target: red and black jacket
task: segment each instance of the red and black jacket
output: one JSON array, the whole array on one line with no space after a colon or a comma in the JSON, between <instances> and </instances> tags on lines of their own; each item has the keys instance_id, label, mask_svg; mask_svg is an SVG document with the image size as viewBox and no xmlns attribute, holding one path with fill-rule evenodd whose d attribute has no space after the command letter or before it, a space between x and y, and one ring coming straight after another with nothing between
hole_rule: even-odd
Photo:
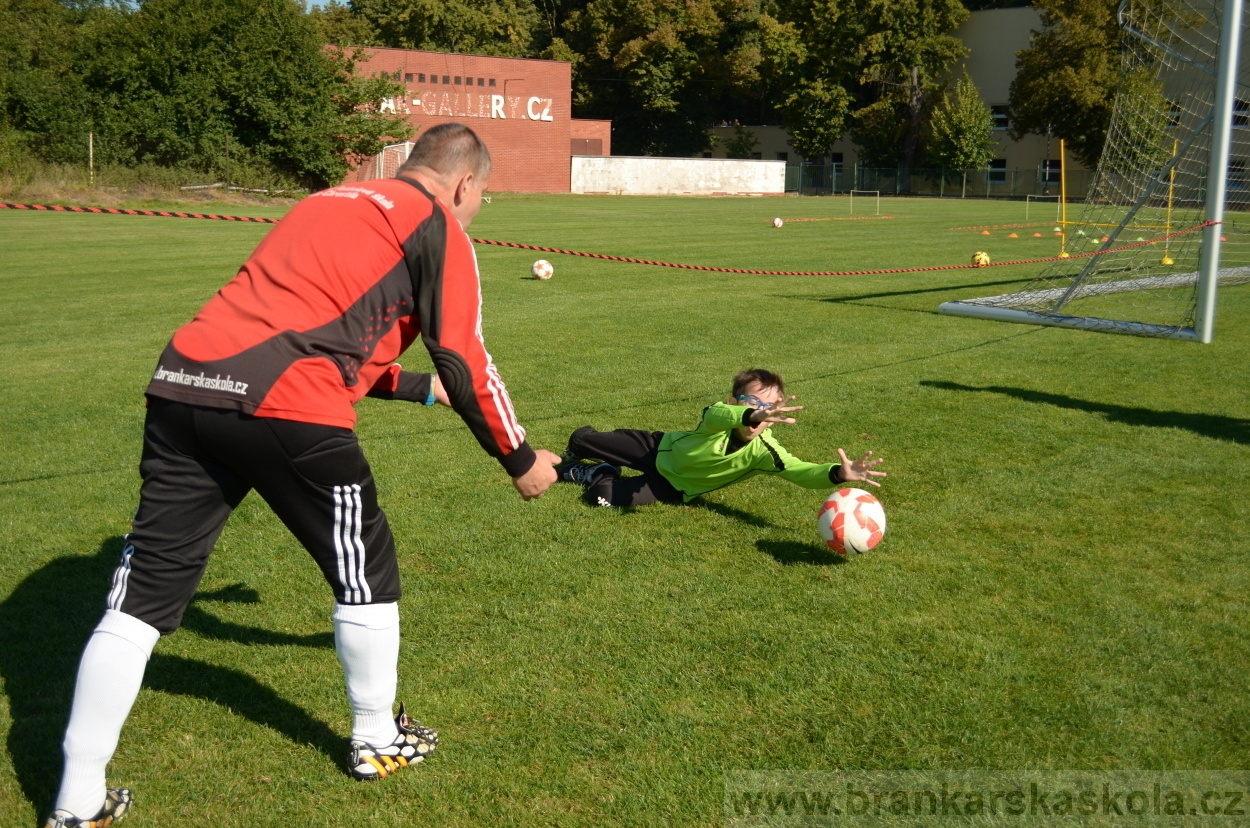
<instances>
[{"instance_id":1,"label":"red and black jacket","mask_svg":"<svg viewBox=\"0 0 1250 828\"><path fill-rule=\"evenodd\" d=\"M170 340L146 391L148 395L203 406L238 410L252 415L352 428L357 420L353 406L377 384L395 381L387 374L396 358L421 336L453 405L480 443L514 477L524 474L536 459L481 336L479 273L472 244L458 222L433 195L415 182L400 178L329 188L304 199L264 239L238 273Z\"/></svg>"}]
</instances>

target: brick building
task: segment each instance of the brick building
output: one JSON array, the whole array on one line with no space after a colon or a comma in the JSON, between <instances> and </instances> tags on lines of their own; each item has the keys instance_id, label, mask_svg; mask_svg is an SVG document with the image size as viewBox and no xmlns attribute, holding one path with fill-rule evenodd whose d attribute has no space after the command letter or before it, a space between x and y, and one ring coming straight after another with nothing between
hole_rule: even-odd
<instances>
[{"instance_id":1,"label":"brick building","mask_svg":"<svg viewBox=\"0 0 1250 828\"><path fill-rule=\"evenodd\" d=\"M610 121L576 121L571 118L571 66L568 62L492 57L385 48L361 49L367 59L357 63L357 71L371 75L385 75L405 86L407 94L402 98L384 101L383 107L406 115L417 132L436 124L452 122L466 123L483 139L491 152L493 165L489 190L520 192L569 192L571 155L610 155ZM375 177L376 159L366 158L347 180L364 180Z\"/></svg>"}]
</instances>

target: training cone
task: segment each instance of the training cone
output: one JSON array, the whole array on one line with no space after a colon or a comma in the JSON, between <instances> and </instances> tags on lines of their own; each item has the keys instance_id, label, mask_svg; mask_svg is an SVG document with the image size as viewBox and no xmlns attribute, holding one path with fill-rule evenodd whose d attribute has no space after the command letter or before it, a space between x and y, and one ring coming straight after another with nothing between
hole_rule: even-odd
<instances>
[{"instance_id":1,"label":"training cone","mask_svg":"<svg viewBox=\"0 0 1250 828\"><path fill-rule=\"evenodd\" d=\"M1109 237L1105 236L1100 238L1100 242L1105 244L1108 240L1109 242Z\"/></svg>"},{"instance_id":2,"label":"training cone","mask_svg":"<svg viewBox=\"0 0 1250 828\"><path fill-rule=\"evenodd\" d=\"M1227 240L1225 236L1220 236L1220 241L1222 242L1226 242Z\"/></svg>"},{"instance_id":3,"label":"training cone","mask_svg":"<svg viewBox=\"0 0 1250 828\"><path fill-rule=\"evenodd\" d=\"M1018 238L1017 234L1013 232L1009 234L1008 238Z\"/></svg>"},{"instance_id":4,"label":"training cone","mask_svg":"<svg viewBox=\"0 0 1250 828\"><path fill-rule=\"evenodd\" d=\"M987 235L985 236L991 235L990 231L988 230L983 230L980 235Z\"/></svg>"},{"instance_id":5,"label":"training cone","mask_svg":"<svg viewBox=\"0 0 1250 828\"><path fill-rule=\"evenodd\" d=\"M1040 232L1036 232L1031 235L1035 238L1039 238L1043 236Z\"/></svg>"}]
</instances>

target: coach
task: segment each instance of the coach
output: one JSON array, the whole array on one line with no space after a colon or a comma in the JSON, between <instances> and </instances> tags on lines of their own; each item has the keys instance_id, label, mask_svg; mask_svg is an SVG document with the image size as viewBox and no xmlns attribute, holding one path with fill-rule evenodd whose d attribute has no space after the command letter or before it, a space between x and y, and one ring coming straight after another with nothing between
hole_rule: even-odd
<instances>
[{"instance_id":1,"label":"coach","mask_svg":"<svg viewBox=\"0 0 1250 828\"><path fill-rule=\"evenodd\" d=\"M424 378L423 392L449 401L488 454L498 459L524 500L539 497L555 479L556 455L529 447L505 387L481 339L479 278L474 251L465 230L477 214L490 169L489 152L472 129L448 123L425 131L396 178L328 189L306 198L264 239L238 273L170 340L148 386L139 507L107 600L107 609L83 652L64 744L65 767L54 811L46 823L57 828L106 825L130 808L130 791L106 788L105 774L157 639L176 630L199 582L211 551L231 511L254 488L311 554L335 594L334 639L353 714L348 770L358 779L376 779L419 761L437 745L437 733L393 711L397 682L400 586L394 542L356 435L354 404L367 394L403 397L423 380L398 371L395 360L420 336L437 369L437 378Z\"/></svg>"}]
</instances>

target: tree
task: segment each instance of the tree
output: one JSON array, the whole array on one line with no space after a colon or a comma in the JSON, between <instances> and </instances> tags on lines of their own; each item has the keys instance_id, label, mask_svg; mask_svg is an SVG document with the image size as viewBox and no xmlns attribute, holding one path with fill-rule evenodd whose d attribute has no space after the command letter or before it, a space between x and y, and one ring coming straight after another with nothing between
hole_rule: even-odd
<instances>
[{"instance_id":1,"label":"tree","mask_svg":"<svg viewBox=\"0 0 1250 828\"><path fill-rule=\"evenodd\" d=\"M357 46L376 46L381 45L379 34L368 19L354 13L351 7L336 0L331 0L326 5L310 7L308 16L320 41L324 43L342 47Z\"/></svg>"},{"instance_id":2,"label":"tree","mask_svg":"<svg viewBox=\"0 0 1250 828\"><path fill-rule=\"evenodd\" d=\"M907 191L909 171L922 150L925 119L951 65L966 54L966 47L950 33L969 14L957 0L860 0L856 16L866 29L858 39L858 52L861 61L859 107L854 113L854 139L869 163L888 166L891 158L900 169L900 189Z\"/></svg>"},{"instance_id":3,"label":"tree","mask_svg":"<svg viewBox=\"0 0 1250 828\"><path fill-rule=\"evenodd\" d=\"M840 0L795 0L780 12L787 19L783 22L761 15L761 75L765 79L764 92L776 102L774 107L791 134L790 143L804 158L815 159L825 155L844 132L852 98L846 87L853 84L857 68L846 56L854 54L853 27L842 19L843 7Z\"/></svg>"},{"instance_id":4,"label":"tree","mask_svg":"<svg viewBox=\"0 0 1250 828\"><path fill-rule=\"evenodd\" d=\"M994 156L993 121L991 113L965 68L950 97L944 98L934 110L929 122L928 153L933 164L963 173L963 185L966 189L967 170L986 166Z\"/></svg>"},{"instance_id":5,"label":"tree","mask_svg":"<svg viewBox=\"0 0 1250 828\"><path fill-rule=\"evenodd\" d=\"M376 112L380 98L400 93L399 85L380 79L362 79L352 74L352 56L326 53L311 22L294 0L147 0L136 9L118 13L85 35L78 56L96 130L101 134L98 151L107 160L129 163L145 162L221 173L228 142L231 167L279 174L317 188L339 182L348 169L345 152L378 151L382 135L404 136L409 130L401 119Z\"/></svg>"},{"instance_id":6,"label":"tree","mask_svg":"<svg viewBox=\"0 0 1250 828\"><path fill-rule=\"evenodd\" d=\"M1011 119L1009 134L1017 140L1030 133L1044 134L1050 127L1085 167L1095 168L1101 154L1116 92L1121 82L1120 69L1121 34L1116 18L1117 0L1036 0L1035 6L1041 16L1043 28L1033 36L1029 47L1017 53L1017 74L1011 85L1009 100Z\"/></svg>"},{"instance_id":7,"label":"tree","mask_svg":"<svg viewBox=\"0 0 1250 828\"><path fill-rule=\"evenodd\" d=\"M397 48L458 52L509 57L533 56L536 35L543 27L543 21L533 0L351 0L351 10L374 30L381 45Z\"/></svg>"},{"instance_id":8,"label":"tree","mask_svg":"<svg viewBox=\"0 0 1250 828\"><path fill-rule=\"evenodd\" d=\"M110 10L89 6L73 7L50 0L0 0L0 125L6 156L12 161L30 150L55 161L86 161L87 132L91 130L86 91L74 67L78 31L90 21L113 14Z\"/></svg>"},{"instance_id":9,"label":"tree","mask_svg":"<svg viewBox=\"0 0 1250 828\"><path fill-rule=\"evenodd\" d=\"M728 157L732 159L750 159L754 157L758 142L753 132L740 125L735 125L735 136L725 142Z\"/></svg>"},{"instance_id":10,"label":"tree","mask_svg":"<svg viewBox=\"0 0 1250 828\"><path fill-rule=\"evenodd\" d=\"M582 8L570 12L565 26L569 46L582 57L576 66L574 108L580 117L610 118L614 124L613 147L626 154L689 156L709 147L708 129L719 113L718 104L729 90L742 90L758 82L760 0L591 0Z\"/></svg>"}]
</instances>

